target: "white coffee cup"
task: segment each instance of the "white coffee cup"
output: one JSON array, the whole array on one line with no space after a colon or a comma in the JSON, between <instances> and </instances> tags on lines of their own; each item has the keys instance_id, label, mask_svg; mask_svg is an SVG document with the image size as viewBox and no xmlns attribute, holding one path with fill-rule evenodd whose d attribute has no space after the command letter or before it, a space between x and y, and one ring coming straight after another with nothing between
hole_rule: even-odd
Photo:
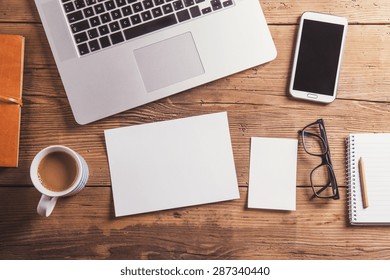
<instances>
[{"instance_id":1,"label":"white coffee cup","mask_svg":"<svg viewBox=\"0 0 390 280\"><path fill-rule=\"evenodd\" d=\"M33 159L30 169L30 175L32 182L35 187L42 195L37 207L37 211L39 215L47 217L51 214L59 197L71 196L80 192L85 186L88 180L89 174L88 165L82 156L68 147L56 145L47 147L40 151ZM70 156L74 161L72 161L72 166L75 162L76 169L77 171L72 183L66 189L59 191L54 191L45 186L39 173L39 168L42 161L44 159L50 154L56 153L57 152L64 153Z\"/></svg>"}]
</instances>

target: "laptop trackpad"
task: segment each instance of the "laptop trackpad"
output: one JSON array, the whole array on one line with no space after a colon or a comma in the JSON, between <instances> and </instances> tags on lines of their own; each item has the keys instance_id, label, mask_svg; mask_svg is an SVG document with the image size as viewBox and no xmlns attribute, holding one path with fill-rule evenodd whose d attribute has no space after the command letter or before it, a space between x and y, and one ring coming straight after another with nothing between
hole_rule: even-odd
<instances>
[{"instance_id":1,"label":"laptop trackpad","mask_svg":"<svg viewBox=\"0 0 390 280\"><path fill-rule=\"evenodd\" d=\"M149 92L160 89L202 74L205 72L203 67L193 38L191 33L188 32L172 38L138 49L134 51L135 57L147 92Z\"/></svg>"}]
</instances>

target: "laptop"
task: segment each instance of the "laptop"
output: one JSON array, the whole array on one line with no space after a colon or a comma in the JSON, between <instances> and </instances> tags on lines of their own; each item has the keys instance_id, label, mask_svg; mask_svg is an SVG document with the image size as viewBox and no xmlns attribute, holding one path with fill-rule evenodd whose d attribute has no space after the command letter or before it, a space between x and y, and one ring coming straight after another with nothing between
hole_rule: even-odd
<instances>
[{"instance_id":1,"label":"laptop","mask_svg":"<svg viewBox=\"0 0 390 280\"><path fill-rule=\"evenodd\" d=\"M273 60L276 56L276 49L258 0L35 0L51 49L76 121L80 124L86 124L194 87Z\"/></svg>"}]
</instances>

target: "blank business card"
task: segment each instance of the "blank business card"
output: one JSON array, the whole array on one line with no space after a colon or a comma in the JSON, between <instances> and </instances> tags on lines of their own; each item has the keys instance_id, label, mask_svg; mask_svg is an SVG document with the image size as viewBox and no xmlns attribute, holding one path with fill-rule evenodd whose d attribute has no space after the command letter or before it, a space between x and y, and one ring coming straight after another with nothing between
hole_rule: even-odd
<instances>
[{"instance_id":1,"label":"blank business card","mask_svg":"<svg viewBox=\"0 0 390 280\"><path fill-rule=\"evenodd\" d=\"M297 158L297 147L298 143L297 139L270 138L252 137L251 144L249 185L248 204L248 208L256 208L282 210L296 210L296 180Z\"/></svg>"}]
</instances>

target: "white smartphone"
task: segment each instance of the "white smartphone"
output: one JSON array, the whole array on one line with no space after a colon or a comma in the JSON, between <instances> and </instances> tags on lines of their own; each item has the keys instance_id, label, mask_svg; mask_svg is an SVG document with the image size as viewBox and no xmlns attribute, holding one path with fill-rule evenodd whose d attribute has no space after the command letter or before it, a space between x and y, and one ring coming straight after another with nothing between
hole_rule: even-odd
<instances>
[{"instance_id":1,"label":"white smartphone","mask_svg":"<svg viewBox=\"0 0 390 280\"><path fill-rule=\"evenodd\" d=\"M340 68L346 35L348 23L346 18L337 16L312 12L305 12L301 17L296 46L289 91L292 96L298 98L325 103L329 103L335 100L337 91Z\"/></svg>"}]
</instances>

